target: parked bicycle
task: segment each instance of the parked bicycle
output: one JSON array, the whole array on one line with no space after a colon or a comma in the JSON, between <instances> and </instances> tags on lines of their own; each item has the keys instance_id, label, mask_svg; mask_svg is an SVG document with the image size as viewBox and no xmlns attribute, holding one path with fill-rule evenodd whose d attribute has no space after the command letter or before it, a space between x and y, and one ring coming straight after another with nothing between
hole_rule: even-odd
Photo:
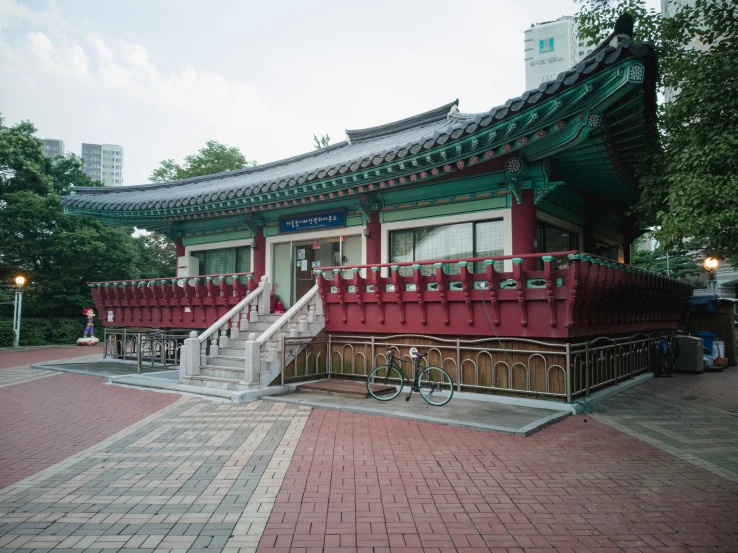
<instances>
[{"instance_id":1,"label":"parked bicycle","mask_svg":"<svg viewBox=\"0 0 738 553\"><path fill-rule=\"evenodd\" d=\"M451 377L443 368L435 366L422 366L428 353L422 353L413 347L410 351L411 362L395 356L394 349L388 348L386 352L388 361L387 365L376 366L369 375L367 382L367 388L370 395L379 401L388 401L397 397L401 392L406 380L412 381L406 401L410 400L413 392L418 392L429 405L440 406L447 404L453 396L453 383ZM414 377L410 380L403 372L402 363L412 363ZM391 389L387 390L388 385Z\"/></svg>"},{"instance_id":2,"label":"parked bicycle","mask_svg":"<svg viewBox=\"0 0 738 553\"><path fill-rule=\"evenodd\" d=\"M674 357L671 344L672 340L672 336L668 336L661 334L657 345L655 370L655 374L657 377L666 376L671 376L674 369Z\"/></svg>"}]
</instances>

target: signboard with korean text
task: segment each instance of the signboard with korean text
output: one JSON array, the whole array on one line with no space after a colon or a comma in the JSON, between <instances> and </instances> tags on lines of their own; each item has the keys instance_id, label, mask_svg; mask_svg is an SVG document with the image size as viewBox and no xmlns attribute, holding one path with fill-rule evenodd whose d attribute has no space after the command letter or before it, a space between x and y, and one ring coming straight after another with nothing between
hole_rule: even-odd
<instances>
[{"instance_id":1,"label":"signboard with korean text","mask_svg":"<svg viewBox=\"0 0 738 553\"><path fill-rule=\"evenodd\" d=\"M346 221L345 210L337 210L333 211L280 218L279 223L279 234L298 232L321 229L345 227Z\"/></svg>"}]
</instances>

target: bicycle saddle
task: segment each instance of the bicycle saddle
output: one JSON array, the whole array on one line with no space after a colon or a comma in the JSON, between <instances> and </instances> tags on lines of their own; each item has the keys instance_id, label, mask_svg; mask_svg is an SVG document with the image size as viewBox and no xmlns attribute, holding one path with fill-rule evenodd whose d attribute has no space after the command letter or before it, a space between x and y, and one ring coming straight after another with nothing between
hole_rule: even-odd
<instances>
[{"instance_id":1,"label":"bicycle saddle","mask_svg":"<svg viewBox=\"0 0 738 553\"><path fill-rule=\"evenodd\" d=\"M414 347L410 349L409 354L411 358L422 358L427 356L428 355L427 351L426 353L422 353L416 348Z\"/></svg>"}]
</instances>

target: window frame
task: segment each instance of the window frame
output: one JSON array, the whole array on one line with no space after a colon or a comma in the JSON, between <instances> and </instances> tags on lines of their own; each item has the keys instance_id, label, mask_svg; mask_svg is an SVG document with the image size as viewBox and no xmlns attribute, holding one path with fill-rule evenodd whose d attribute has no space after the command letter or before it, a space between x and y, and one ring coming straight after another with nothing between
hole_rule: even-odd
<instances>
[{"instance_id":1,"label":"window frame","mask_svg":"<svg viewBox=\"0 0 738 553\"><path fill-rule=\"evenodd\" d=\"M413 259L408 262L415 263L419 261L415 259L417 244L417 231L422 230L432 230L444 227L450 227L458 225L471 224L472 228L471 246L472 252L471 258L477 257L477 225L492 222L501 223L503 234L503 239L502 255L505 255L506 237L505 235L508 231L506 224L506 219L503 215L498 217L490 217L472 220L468 221L440 222L428 225L409 226L401 228L392 229L388 229L386 236L387 240L387 263L395 263L392 258L393 233L404 232L412 232L412 246L411 250ZM497 271L504 271L504 263L500 261L495 263ZM474 267L472 271L477 272L478 267ZM444 265L452 265L445 262ZM457 273L447 273L450 274L459 274ZM444 260L438 260L440 263Z\"/></svg>"}]
</instances>

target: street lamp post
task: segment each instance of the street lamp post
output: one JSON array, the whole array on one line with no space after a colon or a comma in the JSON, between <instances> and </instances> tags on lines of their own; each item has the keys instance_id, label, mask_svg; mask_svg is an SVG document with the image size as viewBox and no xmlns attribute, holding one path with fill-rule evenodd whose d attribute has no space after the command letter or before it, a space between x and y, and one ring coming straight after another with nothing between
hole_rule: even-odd
<instances>
[{"instance_id":1,"label":"street lamp post","mask_svg":"<svg viewBox=\"0 0 738 553\"><path fill-rule=\"evenodd\" d=\"M14 306L13 326L14 336L14 347L18 347L19 343L21 320L22 299L23 289L25 283L25 279L22 275L15 278L16 288Z\"/></svg>"},{"instance_id":2,"label":"street lamp post","mask_svg":"<svg viewBox=\"0 0 738 553\"><path fill-rule=\"evenodd\" d=\"M715 272L719 265L719 260L715 258L711 257L707 257L703 262L703 267L707 270L708 276L708 291L711 293L717 293L717 283L715 279Z\"/></svg>"}]
</instances>

